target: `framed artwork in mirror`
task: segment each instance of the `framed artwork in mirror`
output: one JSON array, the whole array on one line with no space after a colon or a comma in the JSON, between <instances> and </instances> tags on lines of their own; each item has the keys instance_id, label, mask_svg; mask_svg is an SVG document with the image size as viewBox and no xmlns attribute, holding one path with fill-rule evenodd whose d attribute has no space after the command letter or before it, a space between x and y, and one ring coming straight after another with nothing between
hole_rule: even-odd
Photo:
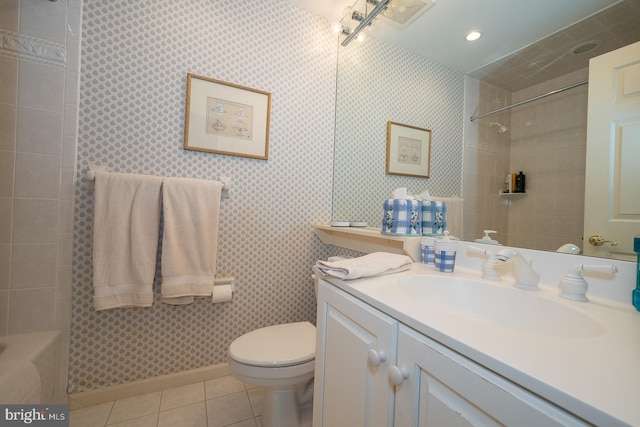
<instances>
[{"instance_id":1,"label":"framed artwork in mirror","mask_svg":"<svg viewBox=\"0 0 640 427\"><path fill-rule=\"evenodd\" d=\"M187 73L187 85L184 142L184 149L267 160L268 157L271 93L189 73Z\"/></svg>"},{"instance_id":2,"label":"framed artwork in mirror","mask_svg":"<svg viewBox=\"0 0 640 427\"><path fill-rule=\"evenodd\" d=\"M431 130L389 121L387 125L386 174L393 175L397 175L430 178Z\"/></svg>"}]
</instances>

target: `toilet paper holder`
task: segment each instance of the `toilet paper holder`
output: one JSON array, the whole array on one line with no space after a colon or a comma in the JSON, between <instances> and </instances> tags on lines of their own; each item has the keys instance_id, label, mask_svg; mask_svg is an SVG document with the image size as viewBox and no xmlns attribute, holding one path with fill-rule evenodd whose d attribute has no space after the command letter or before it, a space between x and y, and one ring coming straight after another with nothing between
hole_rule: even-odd
<instances>
[{"instance_id":1,"label":"toilet paper holder","mask_svg":"<svg viewBox=\"0 0 640 427\"><path fill-rule=\"evenodd\" d=\"M214 285L212 295L212 301L214 304L217 303L229 302L233 299L234 289L234 277L227 277L225 278L214 278Z\"/></svg>"}]
</instances>

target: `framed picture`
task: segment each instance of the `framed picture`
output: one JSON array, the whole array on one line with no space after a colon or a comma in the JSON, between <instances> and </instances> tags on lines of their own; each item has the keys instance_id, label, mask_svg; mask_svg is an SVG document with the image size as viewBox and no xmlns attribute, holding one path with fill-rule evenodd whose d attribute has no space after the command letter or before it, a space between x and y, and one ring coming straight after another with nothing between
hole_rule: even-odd
<instances>
[{"instance_id":1,"label":"framed picture","mask_svg":"<svg viewBox=\"0 0 640 427\"><path fill-rule=\"evenodd\" d=\"M411 126L389 121L387 125L386 174L409 176L428 178L430 174L431 130Z\"/></svg>"},{"instance_id":2,"label":"framed picture","mask_svg":"<svg viewBox=\"0 0 640 427\"><path fill-rule=\"evenodd\" d=\"M184 143L184 149L268 160L271 93L188 73L187 78L187 86Z\"/></svg>"}]
</instances>

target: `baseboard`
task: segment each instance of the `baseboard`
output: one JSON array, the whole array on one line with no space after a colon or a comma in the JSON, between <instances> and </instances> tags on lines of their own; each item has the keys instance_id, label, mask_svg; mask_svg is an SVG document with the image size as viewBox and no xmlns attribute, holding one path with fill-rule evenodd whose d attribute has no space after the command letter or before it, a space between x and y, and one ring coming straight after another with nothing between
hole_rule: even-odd
<instances>
[{"instance_id":1,"label":"baseboard","mask_svg":"<svg viewBox=\"0 0 640 427\"><path fill-rule=\"evenodd\" d=\"M222 363L214 365L171 374L164 375L128 383L115 385L100 389L68 394L68 401L71 410L103 403L120 399L162 390L168 388L177 387L226 376L232 374L227 363Z\"/></svg>"}]
</instances>

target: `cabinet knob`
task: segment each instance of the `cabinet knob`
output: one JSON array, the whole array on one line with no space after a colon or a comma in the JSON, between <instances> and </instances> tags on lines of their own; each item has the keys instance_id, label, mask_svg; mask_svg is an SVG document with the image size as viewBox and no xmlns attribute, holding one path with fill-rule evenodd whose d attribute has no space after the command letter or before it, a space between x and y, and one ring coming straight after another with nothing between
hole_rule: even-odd
<instances>
[{"instance_id":1,"label":"cabinet knob","mask_svg":"<svg viewBox=\"0 0 640 427\"><path fill-rule=\"evenodd\" d=\"M391 383L395 386L400 386L405 380L409 378L409 372L404 368L400 368L396 366L391 366L389 370L389 374Z\"/></svg>"},{"instance_id":2,"label":"cabinet knob","mask_svg":"<svg viewBox=\"0 0 640 427\"><path fill-rule=\"evenodd\" d=\"M375 349L371 349L368 353L368 360L370 364L374 367L378 366L382 363L387 360L387 358L386 354L383 350L377 351Z\"/></svg>"}]
</instances>

